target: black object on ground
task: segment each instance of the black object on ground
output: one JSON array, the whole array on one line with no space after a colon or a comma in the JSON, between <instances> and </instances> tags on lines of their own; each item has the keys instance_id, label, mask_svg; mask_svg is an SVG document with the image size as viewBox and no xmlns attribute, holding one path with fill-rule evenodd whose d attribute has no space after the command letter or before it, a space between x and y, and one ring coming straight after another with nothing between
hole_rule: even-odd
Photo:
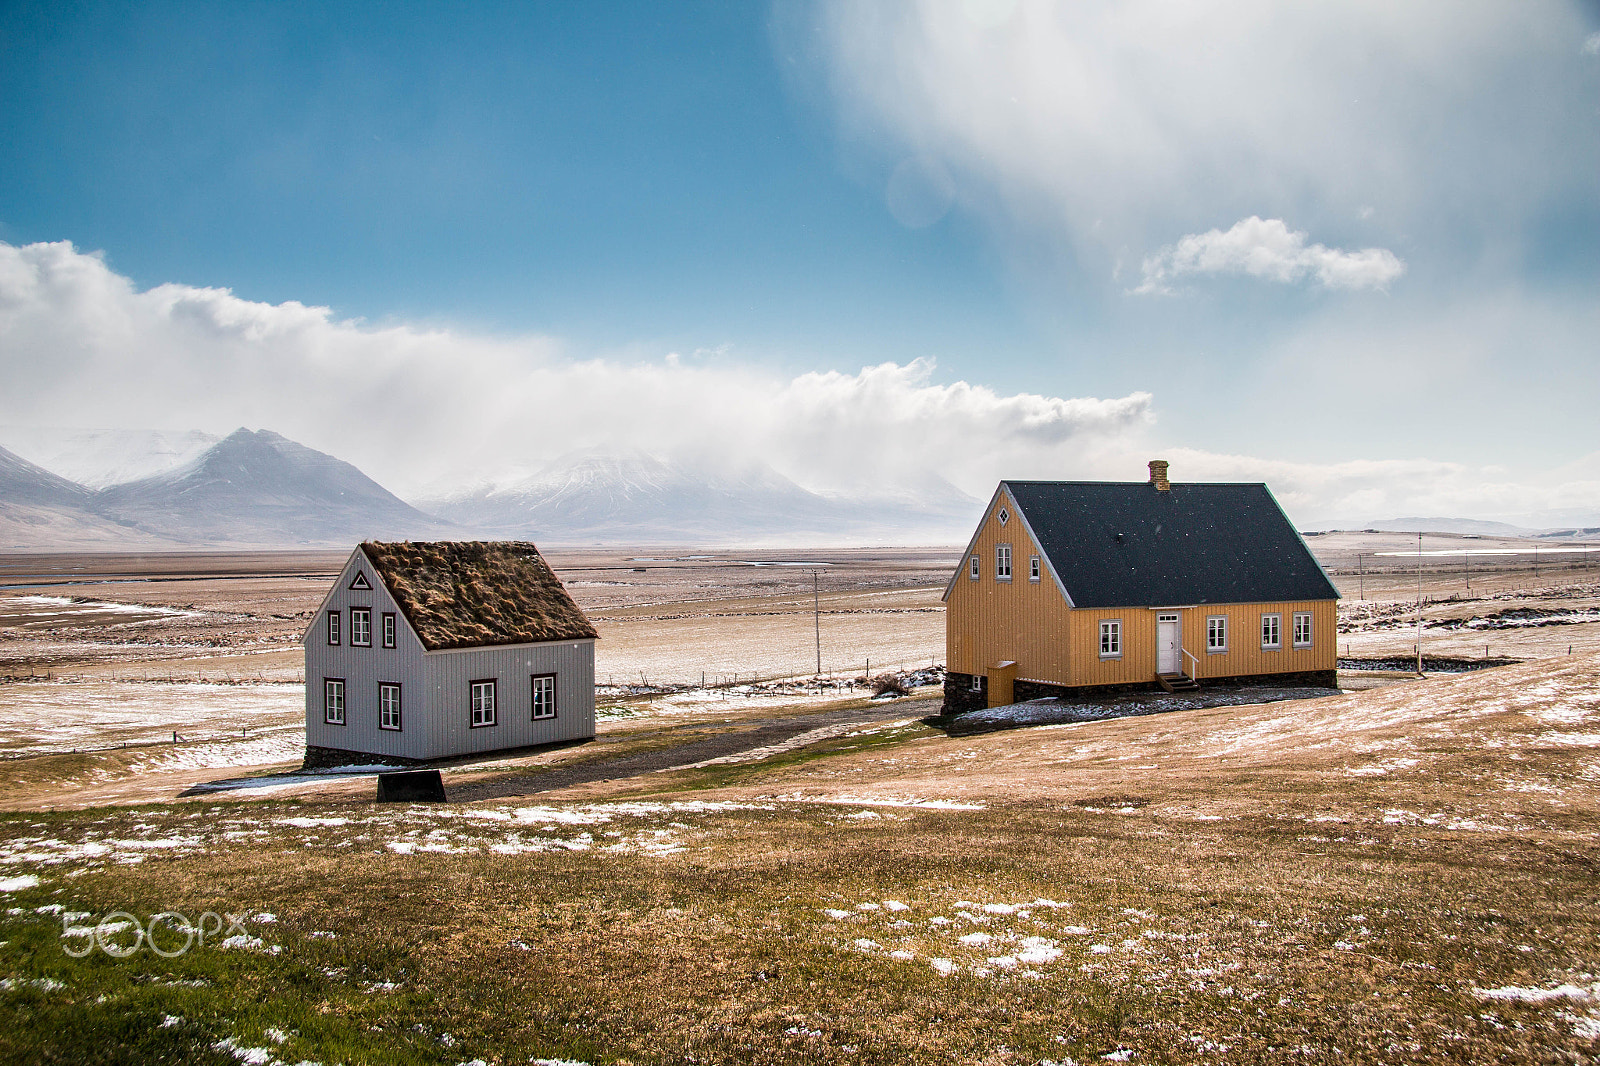
<instances>
[{"instance_id":1,"label":"black object on ground","mask_svg":"<svg viewBox=\"0 0 1600 1066\"><path fill-rule=\"evenodd\" d=\"M436 770L417 770L380 773L377 778L377 802L443 802L447 799L440 771Z\"/></svg>"}]
</instances>

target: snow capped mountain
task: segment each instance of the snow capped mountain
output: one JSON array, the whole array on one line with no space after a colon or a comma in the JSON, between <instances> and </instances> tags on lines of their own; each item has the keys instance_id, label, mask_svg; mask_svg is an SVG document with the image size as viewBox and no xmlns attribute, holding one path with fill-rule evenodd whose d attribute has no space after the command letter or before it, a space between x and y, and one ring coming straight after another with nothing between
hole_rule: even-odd
<instances>
[{"instance_id":1,"label":"snow capped mountain","mask_svg":"<svg viewBox=\"0 0 1600 1066\"><path fill-rule=\"evenodd\" d=\"M220 440L199 435L90 430L52 438L53 454L99 481L116 469L161 468L156 473L92 490L8 452L0 451L0 544L17 547L342 546L367 538L517 537L571 544L741 543L751 545L946 543L965 539L980 503L934 475L888 489L834 494L814 493L761 462L595 450L569 453L530 473L442 490L413 506L397 498L352 465L269 431L240 430ZM127 447L121 468L114 465L119 440ZM47 435L36 432L32 443L43 450ZM170 461L210 441L180 464Z\"/></svg>"},{"instance_id":2,"label":"snow capped mountain","mask_svg":"<svg viewBox=\"0 0 1600 1066\"><path fill-rule=\"evenodd\" d=\"M241 428L178 469L104 489L94 497L96 509L151 531L197 543L273 544L347 544L370 538L450 536L443 524L407 505L350 464L265 430L254 432Z\"/></svg>"},{"instance_id":3,"label":"snow capped mountain","mask_svg":"<svg viewBox=\"0 0 1600 1066\"><path fill-rule=\"evenodd\" d=\"M88 489L32 463L0 447L0 500L6 503L80 507L85 506L93 495Z\"/></svg>"},{"instance_id":4,"label":"snow capped mountain","mask_svg":"<svg viewBox=\"0 0 1600 1066\"><path fill-rule=\"evenodd\" d=\"M222 438L199 431L179 431L0 426L0 445L54 473L93 490L168 472L194 460Z\"/></svg>"},{"instance_id":5,"label":"snow capped mountain","mask_svg":"<svg viewBox=\"0 0 1600 1066\"><path fill-rule=\"evenodd\" d=\"M444 492L417 502L418 506L461 525L493 535L605 543L651 543L720 540L788 542L848 539L880 542L963 539L979 503L943 481L927 495L909 490L866 496L828 496L809 491L765 464L716 462L596 449L565 454L529 476Z\"/></svg>"}]
</instances>

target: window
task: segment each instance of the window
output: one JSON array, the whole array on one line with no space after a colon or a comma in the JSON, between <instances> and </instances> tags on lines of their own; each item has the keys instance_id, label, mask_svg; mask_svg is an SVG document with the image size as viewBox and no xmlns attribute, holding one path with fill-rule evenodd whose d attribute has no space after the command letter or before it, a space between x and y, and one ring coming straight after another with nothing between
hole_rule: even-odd
<instances>
[{"instance_id":1,"label":"window","mask_svg":"<svg viewBox=\"0 0 1600 1066\"><path fill-rule=\"evenodd\" d=\"M1207 653L1218 653L1227 651L1227 618L1223 616L1210 616L1207 620Z\"/></svg>"},{"instance_id":2,"label":"window","mask_svg":"<svg viewBox=\"0 0 1600 1066\"><path fill-rule=\"evenodd\" d=\"M1312 643L1312 615L1307 612L1298 612L1293 615L1293 623L1292 638L1294 647L1310 647Z\"/></svg>"},{"instance_id":3,"label":"window","mask_svg":"<svg viewBox=\"0 0 1600 1066\"><path fill-rule=\"evenodd\" d=\"M1029 580L1036 583L1040 581L1042 568L1041 565L1041 560L1039 556L1032 556L1030 559L1030 569Z\"/></svg>"},{"instance_id":4,"label":"window","mask_svg":"<svg viewBox=\"0 0 1600 1066\"><path fill-rule=\"evenodd\" d=\"M1277 614L1262 614L1261 620L1262 649L1277 649L1281 647L1281 634L1280 630L1281 616Z\"/></svg>"},{"instance_id":5,"label":"window","mask_svg":"<svg viewBox=\"0 0 1600 1066\"><path fill-rule=\"evenodd\" d=\"M1121 657L1120 630L1120 620L1104 620L1099 623L1100 647L1100 654L1101 658Z\"/></svg>"},{"instance_id":6,"label":"window","mask_svg":"<svg viewBox=\"0 0 1600 1066\"><path fill-rule=\"evenodd\" d=\"M397 622L395 613L385 613L381 616L382 636L382 647L392 649L396 647Z\"/></svg>"},{"instance_id":7,"label":"window","mask_svg":"<svg viewBox=\"0 0 1600 1066\"><path fill-rule=\"evenodd\" d=\"M352 646L371 647L371 609L363 607L351 607L350 612L350 642Z\"/></svg>"},{"instance_id":8,"label":"window","mask_svg":"<svg viewBox=\"0 0 1600 1066\"><path fill-rule=\"evenodd\" d=\"M996 580L1008 581L1012 579L1012 549L1010 545L1004 544L996 546Z\"/></svg>"},{"instance_id":9,"label":"window","mask_svg":"<svg viewBox=\"0 0 1600 1066\"><path fill-rule=\"evenodd\" d=\"M379 729L401 731L401 684L395 683L379 682L378 687L379 719Z\"/></svg>"},{"instance_id":10,"label":"window","mask_svg":"<svg viewBox=\"0 0 1600 1066\"><path fill-rule=\"evenodd\" d=\"M971 580L977 580L980 576L980 557L975 554L970 557L970 566L969 570Z\"/></svg>"},{"instance_id":11,"label":"window","mask_svg":"<svg viewBox=\"0 0 1600 1066\"><path fill-rule=\"evenodd\" d=\"M324 680L324 702L325 720L326 724L346 725L345 680L329 678Z\"/></svg>"},{"instance_id":12,"label":"window","mask_svg":"<svg viewBox=\"0 0 1600 1066\"><path fill-rule=\"evenodd\" d=\"M557 716L556 701L556 675L536 675L532 677L532 718L536 720L543 719L552 719Z\"/></svg>"},{"instance_id":13,"label":"window","mask_svg":"<svg viewBox=\"0 0 1600 1066\"><path fill-rule=\"evenodd\" d=\"M976 693L982 691L983 685L983 677L975 675L971 679L971 691Z\"/></svg>"},{"instance_id":14,"label":"window","mask_svg":"<svg viewBox=\"0 0 1600 1066\"><path fill-rule=\"evenodd\" d=\"M470 681L470 696L471 724L473 728L496 725L496 679Z\"/></svg>"},{"instance_id":15,"label":"window","mask_svg":"<svg viewBox=\"0 0 1600 1066\"><path fill-rule=\"evenodd\" d=\"M327 643L334 646L341 644L341 634L340 629L341 615L337 609L328 611L327 620Z\"/></svg>"}]
</instances>

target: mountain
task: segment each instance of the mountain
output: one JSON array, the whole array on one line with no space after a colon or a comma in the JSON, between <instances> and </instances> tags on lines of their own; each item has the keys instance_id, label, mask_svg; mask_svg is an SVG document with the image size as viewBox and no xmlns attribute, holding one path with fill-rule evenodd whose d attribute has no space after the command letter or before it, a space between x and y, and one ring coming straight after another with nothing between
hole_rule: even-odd
<instances>
[{"instance_id":1,"label":"mountain","mask_svg":"<svg viewBox=\"0 0 1600 1066\"><path fill-rule=\"evenodd\" d=\"M91 510L95 494L83 486L44 469L0 447L0 549L25 549L84 550L116 545L139 550L171 549L180 546L159 536L134 529Z\"/></svg>"},{"instance_id":2,"label":"mountain","mask_svg":"<svg viewBox=\"0 0 1600 1066\"><path fill-rule=\"evenodd\" d=\"M254 432L242 428L211 446L190 462L172 471L102 489L94 498L94 509L151 533L180 539L189 544L287 545L346 545L368 538L447 537L460 532L404 503L350 464L265 430Z\"/></svg>"},{"instance_id":3,"label":"mountain","mask_svg":"<svg viewBox=\"0 0 1600 1066\"><path fill-rule=\"evenodd\" d=\"M0 426L0 445L54 473L94 490L167 472L191 462L222 438L198 431Z\"/></svg>"},{"instance_id":4,"label":"mountain","mask_svg":"<svg viewBox=\"0 0 1600 1066\"><path fill-rule=\"evenodd\" d=\"M1431 517L1405 517L1387 520L1368 522L1362 528L1386 532L1432 532L1516 537L1532 535L1533 530L1504 522L1457 518Z\"/></svg>"},{"instance_id":5,"label":"mountain","mask_svg":"<svg viewBox=\"0 0 1600 1066\"><path fill-rule=\"evenodd\" d=\"M59 476L5 449L0 447L0 502L12 504L28 504L71 507L86 507L94 494L86 487Z\"/></svg>"},{"instance_id":6,"label":"mountain","mask_svg":"<svg viewBox=\"0 0 1600 1066\"><path fill-rule=\"evenodd\" d=\"M807 490L763 463L716 464L648 455L590 450L566 454L528 477L462 488L416 501L418 506L481 533L567 542L636 544L725 542L780 543L851 540L861 543L961 540L981 504L944 482L926 496L910 492L830 497Z\"/></svg>"}]
</instances>

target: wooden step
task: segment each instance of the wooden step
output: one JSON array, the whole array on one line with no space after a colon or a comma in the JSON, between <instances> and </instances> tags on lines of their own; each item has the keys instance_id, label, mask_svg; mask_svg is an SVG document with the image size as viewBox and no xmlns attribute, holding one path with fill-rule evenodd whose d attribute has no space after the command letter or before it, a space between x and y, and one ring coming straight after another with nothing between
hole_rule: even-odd
<instances>
[{"instance_id":1,"label":"wooden step","mask_svg":"<svg viewBox=\"0 0 1600 1066\"><path fill-rule=\"evenodd\" d=\"M1157 674L1156 678L1161 687L1170 693L1189 692L1200 691L1200 686L1196 680L1183 673Z\"/></svg>"}]
</instances>

